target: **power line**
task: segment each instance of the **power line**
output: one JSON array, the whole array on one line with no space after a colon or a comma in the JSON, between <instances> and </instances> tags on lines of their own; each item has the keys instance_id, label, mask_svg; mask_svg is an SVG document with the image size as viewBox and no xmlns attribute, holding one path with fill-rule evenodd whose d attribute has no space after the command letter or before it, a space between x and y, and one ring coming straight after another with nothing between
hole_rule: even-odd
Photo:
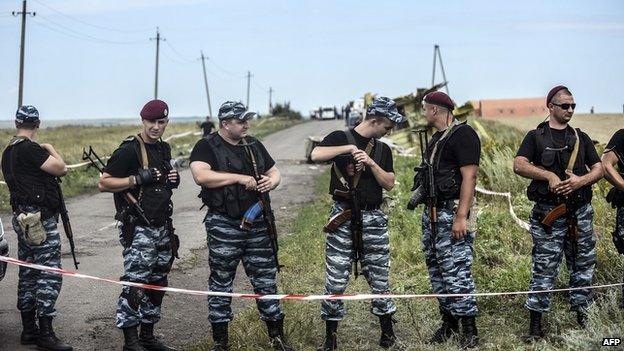
<instances>
[{"instance_id":1,"label":"power line","mask_svg":"<svg viewBox=\"0 0 624 351\"><path fill-rule=\"evenodd\" d=\"M80 19L62 12L48 5L43 2L38 0L34 0L39 4L66 18L80 23L84 25L99 29L118 32L123 33L129 33L144 32L151 31L151 28L131 30L129 29L124 29L112 28L93 24Z\"/></svg>"},{"instance_id":2,"label":"power line","mask_svg":"<svg viewBox=\"0 0 624 351\"><path fill-rule=\"evenodd\" d=\"M172 51L175 54L182 60L186 63L195 63L195 60L192 60L188 59L178 51L171 45L170 41L165 41L165 42L167 45Z\"/></svg>"},{"instance_id":3,"label":"power line","mask_svg":"<svg viewBox=\"0 0 624 351\"><path fill-rule=\"evenodd\" d=\"M77 31L69 27L54 21L45 16L40 16L38 17L64 32L64 35L68 33L72 36L76 38L93 41L94 42L109 44L126 45L132 45L142 43L146 43L146 40L126 41L118 41L101 38L96 37L83 33ZM49 26L43 26L49 29ZM42 23L38 22L39 24L43 25Z\"/></svg>"}]
</instances>

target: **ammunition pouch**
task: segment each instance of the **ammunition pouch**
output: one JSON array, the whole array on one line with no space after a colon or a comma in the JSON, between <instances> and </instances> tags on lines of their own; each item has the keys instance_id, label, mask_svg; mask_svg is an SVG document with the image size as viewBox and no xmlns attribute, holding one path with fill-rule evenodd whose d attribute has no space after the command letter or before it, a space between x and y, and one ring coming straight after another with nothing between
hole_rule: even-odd
<instances>
[{"instance_id":1,"label":"ammunition pouch","mask_svg":"<svg viewBox=\"0 0 624 351\"><path fill-rule=\"evenodd\" d=\"M136 216L132 214L132 208L126 207L120 212L115 215L115 219L122 223L120 228L121 232L121 236L120 241L123 247L126 248L130 247L132 244L135 230L139 220Z\"/></svg>"},{"instance_id":2,"label":"ammunition pouch","mask_svg":"<svg viewBox=\"0 0 624 351\"><path fill-rule=\"evenodd\" d=\"M437 197L444 200L451 199L457 199L460 192L461 184L461 175L458 170L453 169L443 172L436 173L436 178L434 179L436 188L436 192Z\"/></svg>"},{"instance_id":3,"label":"ammunition pouch","mask_svg":"<svg viewBox=\"0 0 624 351\"><path fill-rule=\"evenodd\" d=\"M172 215L172 208L170 199L172 194L171 188L161 185L157 185L155 186L146 186L141 193L140 202L147 218L151 223L151 225L157 227L165 225L167 220Z\"/></svg>"},{"instance_id":4,"label":"ammunition pouch","mask_svg":"<svg viewBox=\"0 0 624 351\"><path fill-rule=\"evenodd\" d=\"M39 246L46 240L47 236L45 229L42 223L42 214L40 211L34 212L21 212L16 218L19 225L24 235L24 239L29 246Z\"/></svg>"},{"instance_id":5,"label":"ammunition pouch","mask_svg":"<svg viewBox=\"0 0 624 351\"><path fill-rule=\"evenodd\" d=\"M612 208L624 207L624 191L616 188L612 187L608 193L606 197L606 201L612 206Z\"/></svg>"}]
</instances>

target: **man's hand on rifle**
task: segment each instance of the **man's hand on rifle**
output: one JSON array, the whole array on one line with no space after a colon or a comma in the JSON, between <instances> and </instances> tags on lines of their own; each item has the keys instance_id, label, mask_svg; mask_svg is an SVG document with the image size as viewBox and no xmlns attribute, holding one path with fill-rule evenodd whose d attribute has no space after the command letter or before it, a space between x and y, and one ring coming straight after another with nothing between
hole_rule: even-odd
<instances>
[{"instance_id":1,"label":"man's hand on rifle","mask_svg":"<svg viewBox=\"0 0 624 351\"><path fill-rule=\"evenodd\" d=\"M459 240L463 238L467 233L467 217L465 216L458 215L456 214L453 221L452 228L453 237L455 240Z\"/></svg>"},{"instance_id":2,"label":"man's hand on rifle","mask_svg":"<svg viewBox=\"0 0 624 351\"><path fill-rule=\"evenodd\" d=\"M561 182L561 179L555 174L551 172L547 172L549 173L548 177L549 189L552 193L556 193L557 189L557 188Z\"/></svg>"},{"instance_id":3,"label":"man's hand on rifle","mask_svg":"<svg viewBox=\"0 0 624 351\"><path fill-rule=\"evenodd\" d=\"M359 170L364 168L364 166L368 166L370 167L374 165L374 162L364 150L357 149L351 153L354 158L356 162L356 169Z\"/></svg>"},{"instance_id":4,"label":"man's hand on rifle","mask_svg":"<svg viewBox=\"0 0 624 351\"><path fill-rule=\"evenodd\" d=\"M156 168L151 167L153 168L145 169L139 169L137 175L133 176L135 177L135 184L140 186L141 185L147 185L159 180L161 176L161 172Z\"/></svg>"},{"instance_id":5,"label":"man's hand on rifle","mask_svg":"<svg viewBox=\"0 0 624 351\"><path fill-rule=\"evenodd\" d=\"M250 176L242 175L240 175L238 183L244 186L246 190L256 190L258 185L254 177Z\"/></svg>"},{"instance_id":6,"label":"man's hand on rifle","mask_svg":"<svg viewBox=\"0 0 624 351\"><path fill-rule=\"evenodd\" d=\"M168 173L168 179L171 183L175 184L179 183L179 175L178 170L174 168Z\"/></svg>"},{"instance_id":7,"label":"man's hand on rifle","mask_svg":"<svg viewBox=\"0 0 624 351\"><path fill-rule=\"evenodd\" d=\"M268 192L273 189L273 182L271 178L265 175L261 175L261 179L258 181L257 186L257 190L262 193Z\"/></svg>"},{"instance_id":8,"label":"man's hand on rifle","mask_svg":"<svg viewBox=\"0 0 624 351\"><path fill-rule=\"evenodd\" d=\"M566 196L577 190L582 187L585 183L583 178L578 176L574 174L570 171L566 171L566 174L569 178L564 181L560 182L556 189L556 193Z\"/></svg>"}]
</instances>

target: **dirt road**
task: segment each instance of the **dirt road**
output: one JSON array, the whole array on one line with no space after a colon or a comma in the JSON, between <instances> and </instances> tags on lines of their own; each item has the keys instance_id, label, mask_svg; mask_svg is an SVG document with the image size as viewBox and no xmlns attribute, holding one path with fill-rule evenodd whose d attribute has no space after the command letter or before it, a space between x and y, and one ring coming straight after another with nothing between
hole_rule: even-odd
<instances>
[{"instance_id":1,"label":"dirt road","mask_svg":"<svg viewBox=\"0 0 624 351\"><path fill-rule=\"evenodd\" d=\"M59 314L55 321L56 333L73 346L75 350L120 350L122 343L122 333L114 327L116 302L120 291L120 286L67 277L63 281L63 286L57 304ZM305 138L309 135L322 135L330 131L343 128L342 121L316 121L295 126L268 136L263 142L276 161L283 178L281 186L272 193L272 202L278 221L283 223L295 215L298 206L314 199L314 179L324 168L303 164ZM81 272L91 275L114 278L123 275L123 265L117 231L113 218L114 212L111 194L96 194L69 199L67 203L73 226ZM207 289L207 279L208 275L206 245L206 235L202 222L206 211L198 211L201 203L197 196L199 188L193 181L189 170L183 170L181 187L174 194L174 223L182 243L180 254L182 259L176 261L169 280L171 286L203 290ZM207 304L205 298L178 294L167 294L163 303L163 317L155 331L168 342L179 348L209 336L209 324L207 320ZM16 305L17 268L9 266L7 275L0 285L0 350L34 350L34 347L25 347L18 344L21 327L19 314ZM17 257L17 244L8 213L2 217L11 247L11 257ZM252 292L243 271L239 268L236 291ZM63 240L63 267L73 268L67 242ZM234 301L235 308L245 304L254 304L254 301ZM289 235L283 231L279 235Z\"/></svg>"}]
</instances>

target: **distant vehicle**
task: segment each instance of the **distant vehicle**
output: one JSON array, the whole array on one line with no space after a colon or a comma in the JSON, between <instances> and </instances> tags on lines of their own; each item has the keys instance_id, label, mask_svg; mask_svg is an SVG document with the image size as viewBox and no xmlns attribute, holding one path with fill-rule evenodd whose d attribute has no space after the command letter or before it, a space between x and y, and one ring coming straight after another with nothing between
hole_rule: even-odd
<instances>
[{"instance_id":1,"label":"distant vehicle","mask_svg":"<svg viewBox=\"0 0 624 351\"><path fill-rule=\"evenodd\" d=\"M314 110L310 111L310 118L315 119L325 120L336 119L341 118L341 116L338 112L336 107L320 107L316 110Z\"/></svg>"}]
</instances>

